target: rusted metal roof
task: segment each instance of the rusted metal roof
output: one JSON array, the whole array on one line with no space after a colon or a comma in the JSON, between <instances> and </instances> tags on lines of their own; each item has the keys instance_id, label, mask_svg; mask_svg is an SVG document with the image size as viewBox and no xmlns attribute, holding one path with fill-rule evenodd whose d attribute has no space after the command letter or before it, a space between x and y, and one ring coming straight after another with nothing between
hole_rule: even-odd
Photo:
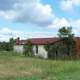
<instances>
[{"instance_id":1,"label":"rusted metal roof","mask_svg":"<svg viewBox=\"0 0 80 80\"><path fill-rule=\"evenodd\" d=\"M60 40L59 38L55 37L53 38L35 38L29 39L30 42L35 45L42 45L51 44L56 42ZM18 40L17 39L16 44L20 45L27 44L28 41L26 40Z\"/></svg>"}]
</instances>

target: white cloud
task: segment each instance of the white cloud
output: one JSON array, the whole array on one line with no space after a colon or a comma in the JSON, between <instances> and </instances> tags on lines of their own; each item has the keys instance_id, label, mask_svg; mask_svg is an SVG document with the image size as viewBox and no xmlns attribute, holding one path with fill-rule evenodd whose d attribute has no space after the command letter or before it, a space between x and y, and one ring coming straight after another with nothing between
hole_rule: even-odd
<instances>
[{"instance_id":1,"label":"white cloud","mask_svg":"<svg viewBox=\"0 0 80 80\"><path fill-rule=\"evenodd\" d=\"M74 32L76 36L80 36L80 19L78 20L72 20L71 22L73 29Z\"/></svg>"},{"instance_id":2,"label":"white cloud","mask_svg":"<svg viewBox=\"0 0 80 80\"><path fill-rule=\"evenodd\" d=\"M29 23L34 24L41 26L48 26L49 30L50 28L54 30L55 30L56 33L58 29L63 26L71 26L73 27L73 31L74 31L76 35L80 35L80 20L69 20L63 17L64 18L59 18L57 17L53 14L51 6L48 4L45 5L40 2L40 0L0 0L0 17L4 17L6 19L11 20L17 22ZM37 37L51 37L54 35L51 33L30 33L32 32L26 33L21 31L17 31L16 29L16 31L8 28L3 28L1 29L0 30L0 41L9 40L10 36L11 37L15 38L19 36L22 39ZM61 4L60 4L62 9L65 10L73 10L75 6L80 6L80 0L61 0ZM54 34L54 31L53 32Z\"/></svg>"},{"instance_id":3,"label":"white cloud","mask_svg":"<svg viewBox=\"0 0 80 80\"><path fill-rule=\"evenodd\" d=\"M65 27L69 26L67 27L72 26L74 34L77 36L80 36L80 19L78 20L68 20L64 18L59 19L61 18L56 18L51 25L48 26L48 29L53 29L53 33L51 32L36 32L38 31L34 32L24 32L17 30L13 30L6 27L0 29L0 41L6 41L10 40L8 39L12 37L15 38L20 37L21 39L34 38L38 38L51 37L57 36L58 30L60 28L63 26L67 26ZM55 33L54 34L54 32L55 32Z\"/></svg>"},{"instance_id":4,"label":"white cloud","mask_svg":"<svg viewBox=\"0 0 80 80\"><path fill-rule=\"evenodd\" d=\"M51 25L48 26L49 28L53 28L58 29L62 27L63 26L70 26L70 24L68 20L64 18L59 19L61 18L56 18Z\"/></svg>"},{"instance_id":5,"label":"white cloud","mask_svg":"<svg viewBox=\"0 0 80 80\"><path fill-rule=\"evenodd\" d=\"M2 17L9 20L14 19L16 17L16 13L14 11L10 10L11 11L0 11L0 17Z\"/></svg>"},{"instance_id":6,"label":"white cloud","mask_svg":"<svg viewBox=\"0 0 80 80\"><path fill-rule=\"evenodd\" d=\"M80 6L80 0L72 0L73 4L76 6Z\"/></svg>"},{"instance_id":7,"label":"white cloud","mask_svg":"<svg viewBox=\"0 0 80 80\"><path fill-rule=\"evenodd\" d=\"M8 19L18 22L20 22L29 23L27 22L35 24L42 26L45 26L51 24L52 22L52 20L54 16L52 12L52 9L50 5L48 4L44 5L39 1L41 0L0 0L0 15L7 19Z\"/></svg>"},{"instance_id":8,"label":"white cloud","mask_svg":"<svg viewBox=\"0 0 80 80\"><path fill-rule=\"evenodd\" d=\"M66 0L68 1L62 1L60 5L62 10L66 11L74 9L73 8L73 4L71 0Z\"/></svg>"},{"instance_id":9,"label":"white cloud","mask_svg":"<svg viewBox=\"0 0 80 80\"><path fill-rule=\"evenodd\" d=\"M13 37L15 39L18 37L20 37L20 39L35 38L42 38L49 37L53 37L53 34L51 33L37 32L24 32L16 30L13 30L6 27L2 28L0 30L0 41L9 41L9 39Z\"/></svg>"},{"instance_id":10,"label":"white cloud","mask_svg":"<svg viewBox=\"0 0 80 80\"><path fill-rule=\"evenodd\" d=\"M9 29L10 28L4 27L6 28L1 28L0 31L0 41L8 41L10 39L8 38L14 37L12 38L16 38L20 36L21 36L22 32L21 31L17 31Z\"/></svg>"},{"instance_id":11,"label":"white cloud","mask_svg":"<svg viewBox=\"0 0 80 80\"><path fill-rule=\"evenodd\" d=\"M67 11L74 10L74 8L80 6L80 0L61 0L60 5L62 10Z\"/></svg>"},{"instance_id":12,"label":"white cloud","mask_svg":"<svg viewBox=\"0 0 80 80\"><path fill-rule=\"evenodd\" d=\"M49 29L53 29L56 33L57 34L58 29L64 26L66 27L70 27L71 26L75 35L76 36L80 36L80 19L78 20L70 20L63 18L59 19L61 18L56 18L51 25L48 26Z\"/></svg>"}]
</instances>

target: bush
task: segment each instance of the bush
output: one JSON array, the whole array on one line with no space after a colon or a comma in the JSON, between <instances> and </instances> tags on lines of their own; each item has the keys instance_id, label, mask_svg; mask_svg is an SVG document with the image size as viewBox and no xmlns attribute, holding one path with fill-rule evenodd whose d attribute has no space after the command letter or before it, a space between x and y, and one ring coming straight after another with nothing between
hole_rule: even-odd
<instances>
[{"instance_id":1,"label":"bush","mask_svg":"<svg viewBox=\"0 0 80 80\"><path fill-rule=\"evenodd\" d=\"M24 53L22 53L26 56L33 56L32 52L33 54L32 49L32 45L30 41L28 39L27 44L24 45Z\"/></svg>"}]
</instances>

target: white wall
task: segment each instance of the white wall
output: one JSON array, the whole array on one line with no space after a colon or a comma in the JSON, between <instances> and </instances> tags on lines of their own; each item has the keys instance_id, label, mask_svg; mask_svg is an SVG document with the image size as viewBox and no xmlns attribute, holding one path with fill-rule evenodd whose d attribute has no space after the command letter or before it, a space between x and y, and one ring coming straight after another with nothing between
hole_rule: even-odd
<instances>
[{"instance_id":1,"label":"white wall","mask_svg":"<svg viewBox=\"0 0 80 80\"><path fill-rule=\"evenodd\" d=\"M38 53L36 53L36 45L34 45L33 48L34 55L37 56L47 59L45 58L48 58L48 54L46 53L49 53L45 50L44 45L38 45Z\"/></svg>"},{"instance_id":2,"label":"white wall","mask_svg":"<svg viewBox=\"0 0 80 80\"><path fill-rule=\"evenodd\" d=\"M38 53L36 53L36 45L33 45L33 51L34 55L42 58L46 58L44 59L48 58L48 54L46 53L49 53L45 50L44 45L38 45ZM22 45L15 45L14 47L14 51L18 53L23 53L24 49L24 46Z\"/></svg>"},{"instance_id":3,"label":"white wall","mask_svg":"<svg viewBox=\"0 0 80 80\"><path fill-rule=\"evenodd\" d=\"M14 45L14 52L21 53L23 53L24 49L24 46L22 45Z\"/></svg>"}]
</instances>

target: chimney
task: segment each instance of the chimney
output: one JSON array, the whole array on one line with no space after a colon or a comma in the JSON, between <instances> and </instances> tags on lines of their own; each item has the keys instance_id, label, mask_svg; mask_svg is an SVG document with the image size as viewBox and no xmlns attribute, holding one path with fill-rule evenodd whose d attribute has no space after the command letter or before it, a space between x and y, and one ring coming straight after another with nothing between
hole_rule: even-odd
<instances>
[{"instance_id":1,"label":"chimney","mask_svg":"<svg viewBox=\"0 0 80 80\"><path fill-rule=\"evenodd\" d=\"M20 44L20 40L19 36L16 40L16 44L19 45Z\"/></svg>"}]
</instances>

